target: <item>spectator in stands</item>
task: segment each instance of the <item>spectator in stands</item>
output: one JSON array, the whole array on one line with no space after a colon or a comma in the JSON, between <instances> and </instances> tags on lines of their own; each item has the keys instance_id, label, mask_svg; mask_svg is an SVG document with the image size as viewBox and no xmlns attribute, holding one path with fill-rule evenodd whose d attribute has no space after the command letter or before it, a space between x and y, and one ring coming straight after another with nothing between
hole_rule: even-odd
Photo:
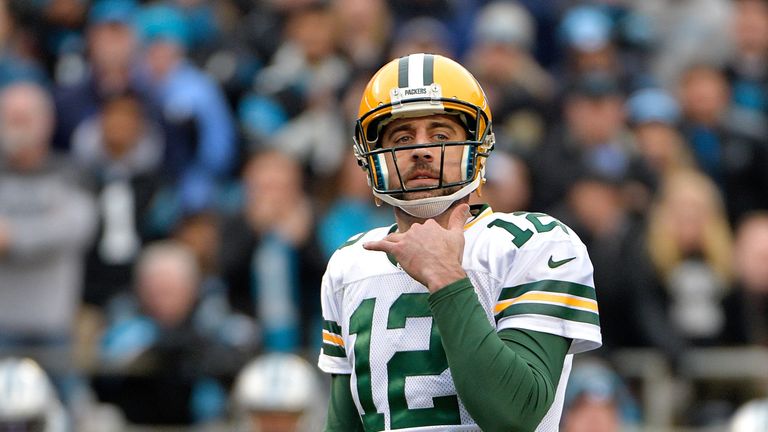
<instances>
[{"instance_id":1,"label":"spectator in stands","mask_svg":"<svg viewBox=\"0 0 768 432\"><path fill-rule=\"evenodd\" d=\"M631 4L639 13L649 17L650 27L654 33L654 48L648 62L653 74L653 80L665 88L673 88L680 74L692 63L723 64L732 53L732 41L726 36L734 2L727 0L645 0Z\"/></svg>"},{"instance_id":2,"label":"spectator in stands","mask_svg":"<svg viewBox=\"0 0 768 432\"><path fill-rule=\"evenodd\" d=\"M473 25L471 42L467 56L468 68L483 85L490 104L494 111L494 122L498 149L526 154L532 152L544 139L546 117L556 90L552 77L540 66L532 55L536 38L536 23L524 7L514 2L497 1L489 3L478 12Z\"/></svg>"},{"instance_id":3,"label":"spectator in stands","mask_svg":"<svg viewBox=\"0 0 768 432\"><path fill-rule=\"evenodd\" d=\"M601 173L608 177L625 179L627 185L632 185L637 189L648 191L652 188L653 180L648 168L636 153L625 126L624 94L616 77L602 73L591 73L580 77L571 85L566 95L563 108L564 124L553 127L546 142L531 156L533 194L531 208L540 211L549 211L561 203L570 185L583 171Z\"/></svg>"},{"instance_id":4,"label":"spectator in stands","mask_svg":"<svg viewBox=\"0 0 768 432\"><path fill-rule=\"evenodd\" d=\"M60 83L56 91L57 121L54 142L56 148L62 150L70 150L72 136L76 128L85 120L98 114L105 102L113 97L129 92L138 92L140 88L136 75L137 45L136 34L132 23L138 8L135 0L100 0L91 7L85 31L87 46L86 68L79 79ZM150 115L157 115L154 111L149 110L148 100L141 100Z\"/></svg>"},{"instance_id":5,"label":"spectator in stands","mask_svg":"<svg viewBox=\"0 0 768 432\"><path fill-rule=\"evenodd\" d=\"M100 229L87 260L84 298L86 303L103 307L107 300L121 291L129 288L134 261L144 242L151 237L149 214L152 201L160 186L159 168L162 161L163 139L158 126L148 118L139 99L135 95L124 94L114 96L107 100L97 115L82 122L75 132L72 144L72 156L78 164L90 177L91 184L97 196L100 213Z\"/></svg>"},{"instance_id":6,"label":"spectator in stands","mask_svg":"<svg viewBox=\"0 0 768 432\"><path fill-rule=\"evenodd\" d=\"M354 235L365 232L373 228L394 223L391 213L388 209L376 206L370 195L370 189L367 183L365 175L361 172L356 159L350 151L345 158L335 178L333 195L327 208L318 222L317 236L325 258L329 259L333 252Z\"/></svg>"},{"instance_id":7,"label":"spectator in stands","mask_svg":"<svg viewBox=\"0 0 768 432\"><path fill-rule=\"evenodd\" d=\"M598 171L586 171L573 181L567 195L567 205L555 214L575 230L587 246L594 266L594 281L600 292L603 345L602 353L609 355L619 349L630 347L653 347L659 349L670 359L676 360L684 347L681 338L667 316L665 298L654 277L654 269L649 257L642 223L631 214L624 190L625 177L612 177Z\"/></svg>"},{"instance_id":8,"label":"spectator in stands","mask_svg":"<svg viewBox=\"0 0 768 432\"><path fill-rule=\"evenodd\" d=\"M4 352L21 353L36 349L35 357L47 369L58 373L68 370L73 327L81 296L83 256L95 228L96 214L93 197L81 187L73 169L50 154L51 136L55 119L52 98L45 89L34 83L18 82L3 88L0 98L0 347Z\"/></svg>"},{"instance_id":9,"label":"spectator in stands","mask_svg":"<svg viewBox=\"0 0 768 432\"><path fill-rule=\"evenodd\" d=\"M205 212L186 215L177 225L174 229L173 237L188 247L196 256L203 280L205 286L205 279L217 279L219 271L218 265L219 265L218 259L220 254L221 243L220 234L220 215L214 212Z\"/></svg>"},{"instance_id":10,"label":"spectator in stands","mask_svg":"<svg viewBox=\"0 0 768 432\"><path fill-rule=\"evenodd\" d=\"M101 341L101 363L105 374L93 383L102 401L114 403L123 410L128 421L139 424L188 424L204 422L221 417L226 403L223 381L231 379L254 350L255 330L250 320L217 307L209 307L208 300L200 291L200 269L193 253L182 245L171 240L147 245L137 262L134 294L116 297L110 307L110 322Z\"/></svg>"},{"instance_id":11,"label":"spectator in stands","mask_svg":"<svg viewBox=\"0 0 768 432\"><path fill-rule=\"evenodd\" d=\"M768 346L768 267L766 263L768 259L768 212L763 210L757 212L749 213L738 226L734 248L733 262L737 284L734 290L734 303L728 304L735 309L733 313L738 319L732 327L735 338L732 342L747 342Z\"/></svg>"},{"instance_id":12,"label":"spectator in stands","mask_svg":"<svg viewBox=\"0 0 768 432\"><path fill-rule=\"evenodd\" d=\"M632 93L628 99L626 106L628 122L632 129L638 151L656 177L661 179L668 174L684 168L692 168L694 163L687 144L678 127L681 117L679 105L671 95L659 88L645 88Z\"/></svg>"},{"instance_id":13,"label":"spectator in stands","mask_svg":"<svg viewBox=\"0 0 768 432\"><path fill-rule=\"evenodd\" d=\"M567 9L564 13L558 29L559 34L564 50L563 62L557 77L561 83L567 84L585 73L598 72L616 76L623 92L627 90L625 77L619 51L614 39L615 25L610 16L607 9L597 5L582 5Z\"/></svg>"},{"instance_id":14,"label":"spectator in stands","mask_svg":"<svg viewBox=\"0 0 768 432\"><path fill-rule=\"evenodd\" d=\"M731 108L728 83L721 69L710 65L694 65L687 69L681 77L679 87L679 94L683 115L682 131L701 170L711 177L721 189L730 221L734 223L747 211L768 207L768 195L764 193L768 188L768 146L766 142L766 126L762 121L754 122L749 116L745 117Z\"/></svg>"},{"instance_id":15,"label":"spectator in stands","mask_svg":"<svg viewBox=\"0 0 768 432\"><path fill-rule=\"evenodd\" d=\"M451 22L462 9L462 5L448 0L421 0L417 1L401 0L390 0L388 4L395 20L395 25L402 23L413 17L430 17L438 19L447 25ZM452 36L457 39L463 35L456 34Z\"/></svg>"},{"instance_id":16,"label":"spectator in stands","mask_svg":"<svg viewBox=\"0 0 768 432\"><path fill-rule=\"evenodd\" d=\"M221 90L212 79L186 59L186 53L190 40L189 29L184 17L176 8L165 4L146 5L137 16L137 23L143 45L142 75L148 83L148 91L157 98L166 130L166 149L164 163L164 172L174 184L184 211L197 211L211 207L218 189L232 174L238 152L232 115Z\"/></svg>"},{"instance_id":17,"label":"spectator in stands","mask_svg":"<svg viewBox=\"0 0 768 432\"><path fill-rule=\"evenodd\" d=\"M222 247L221 242L221 221L224 215L209 211L184 215L174 228L172 238L184 245L195 255L200 271L200 295L205 298L205 306L208 310L201 315L208 316L217 316L231 308L229 296L229 289L221 273L220 264L220 259ZM215 321L211 321L209 327L215 327ZM258 346L258 340L253 340L253 345Z\"/></svg>"},{"instance_id":18,"label":"spectator in stands","mask_svg":"<svg viewBox=\"0 0 768 432\"><path fill-rule=\"evenodd\" d=\"M225 222L222 238L221 263L222 273L229 288L233 306L257 319L262 329L263 350L293 352L312 345L320 311L317 299L325 260L314 238L314 213L309 197L303 189L303 175L301 167L296 160L276 150L268 150L252 156L246 163L242 177L245 198L242 213Z\"/></svg>"},{"instance_id":19,"label":"spectator in stands","mask_svg":"<svg viewBox=\"0 0 768 432\"><path fill-rule=\"evenodd\" d=\"M677 332L692 345L708 345L722 342L728 317L721 303L731 284L733 275L732 258L732 234L718 189L708 177L696 171L679 171L666 178L654 207L649 214L648 227L648 248L656 273L667 299L668 316Z\"/></svg>"},{"instance_id":20,"label":"spectator in stands","mask_svg":"<svg viewBox=\"0 0 768 432\"><path fill-rule=\"evenodd\" d=\"M284 3L279 1L261 2L247 2L232 0L219 7L218 16L222 17L219 36L212 53L207 58L205 68L221 85L227 96L230 106L236 107L253 85L253 78L269 61L282 42L283 15L280 6Z\"/></svg>"},{"instance_id":21,"label":"spectator in stands","mask_svg":"<svg viewBox=\"0 0 768 432\"><path fill-rule=\"evenodd\" d=\"M515 155L499 150L494 150L494 157L489 159L486 166L486 182L482 187L480 196L474 193L470 199L472 203L488 203L493 210L499 212L510 213L528 208L531 193L530 188L530 175L528 167L523 159Z\"/></svg>"},{"instance_id":22,"label":"spectator in stands","mask_svg":"<svg viewBox=\"0 0 768 432\"><path fill-rule=\"evenodd\" d=\"M722 162L723 155L721 137L718 130L724 118L729 107L729 88L724 76L717 67L706 65L689 67L681 77L678 96L681 102L686 124L683 125L683 130L690 143L693 154L700 169L708 175L715 181L722 185L724 166Z\"/></svg>"},{"instance_id":23,"label":"spectator in stands","mask_svg":"<svg viewBox=\"0 0 768 432\"><path fill-rule=\"evenodd\" d=\"M189 28L187 44L191 47L196 48L187 52L189 59L194 63L198 65L204 64L207 57L212 51L217 41L220 31L220 21L227 13L226 8L232 3L226 0L215 3L207 1L195 0L169 0L165 2L172 5L181 13Z\"/></svg>"},{"instance_id":24,"label":"spectator in stands","mask_svg":"<svg viewBox=\"0 0 768 432\"><path fill-rule=\"evenodd\" d=\"M640 419L639 410L635 401L619 376L604 363L592 360L588 360L574 365L566 392L563 413L560 430L564 432L619 432L629 430L631 426L638 424Z\"/></svg>"},{"instance_id":25,"label":"spectator in stands","mask_svg":"<svg viewBox=\"0 0 768 432\"><path fill-rule=\"evenodd\" d=\"M396 58L419 52L433 53L443 55L449 57L454 57L451 34L447 26L442 22L434 18L427 16L421 16L405 20L402 24L394 36L391 47L389 51L389 58Z\"/></svg>"},{"instance_id":26,"label":"spectator in stands","mask_svg":"<svg viewBox=\"0 0 768 432\"><path fill-rule=\"evenodd\" d=\"M338 20L339 42L340 47L349 59L354 69L361 70L373 70L380 64L386 61L386 55L392 34L393 21L387 2L383 0L336 0L332 2L336 19Z\"/></svg>"},{"instance_id":27,"label":"spectator in stands","mask_svg":"<svg viewBox=\"0 0 768 432\"><path fill-rule=\"evenodd\" d=\"M734 12L729 29L733 39L735 48L726 68L726 73L731 89L731 99L735 109L744 111L744 114L754 118L754 121L765 124L768 107L768 54L768 3L762 0L739 0L734 2Z\"/></svg>"},{"instance_id":28,"label":"spectator in stands","mask_svg":"<svg viewBox=\"0 0 768 432\"><path fill-rule=\"evenodd\" d=\"M35 20L34 27L39 37L37 50L39 49L44 62L49 67L53 66L55 62L75 46L82 43L82 36L79 31L85 22L89 4L78 0L50 0L42 2L22 2L32 12L30 18Z\"/></svg>"},{"instance_id":29,"label":"spectator in stands","mask_svg":"<svg viewBox=\"0 0 768 432\"><path fill-rule=\"evenodd\" d=\"M327 2L312 0L290 10L285 21L285 39L267 67L261 70L255 78L255 94L248 95L244 102L256 107L268 104L284 121L276 131L270 131L257 123L266 119L254 115L255 125L249 126L254 130L267 132L266 137L253 143L252 149L276 147L292 155L309 169L310 174L321 178L330 176L338 167L348 143L348 133L337 108L338 94L350 76L350 65L341 55L335 35L336 31L333 9Z\"/></svg>"},{"instance_id":30,"label":"spectator in stands","mask_svg":"<svg viewBox=\"0 0 768 432\"><path fill-rule=\"evenodd\" d=\"M5 1L0 4L0 88L15 80L33 80L44 84L48 79L34 50L34 35L19 21L20 9L24 8L17 2Z\"/></svg>"},{"instance_id":31,"label":"spectator in stands","mask_svg":"<svg viewBox=\"0 0 768 432\"><path fill-rule=\"evenodd\" d=\"M271 353L260 356L248 363L241 371L236 379L232 397L236 412L243 417L242 423L248 425L242 430L253 432L306 432L317 429L316 425L318 410L322 405L322 398L318 398L319 380L314 368L305 360L297 355L281 353Z\"/></svg>"}]
</instances>

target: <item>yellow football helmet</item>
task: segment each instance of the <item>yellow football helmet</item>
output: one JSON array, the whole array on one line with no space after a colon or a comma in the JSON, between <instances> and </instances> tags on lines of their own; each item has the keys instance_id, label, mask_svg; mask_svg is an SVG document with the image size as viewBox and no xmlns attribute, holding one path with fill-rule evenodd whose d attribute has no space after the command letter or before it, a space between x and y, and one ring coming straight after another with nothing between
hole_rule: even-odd
<instances>
[{"instance_id":1,"label":"yellow football helmet","mask_svg":"<svg viewBox=\"0 0 768 432\"><path fill-rule=\"evenodd\" d=\"M494 137L491 126L491 114L485 94L478 82L463 66L444 56L420 53L408 55L392 61L381 68L372 78L365 89L360 104L354 139L354 150L359 163L366 172L375 197L420 218L434 217L447 209L452 203L479 188L484 181L485 160L494 146ZM464 146L462 161L462 178L458 182L443 182L443 161L440 162L440 177L438 185L414 188L391 187L385 156L397 160L396 152L416 148L441 147L443 155L447 146ZM380 132L387 123L397 118L429 116L435 114L456 114L467 131L468 140L456 142L424 143L411 146L392 148L383 148L379 141ZM398 198L402 193L458 187L457 191L445 196L408 200Z\"/></svg>"}]
</instances>

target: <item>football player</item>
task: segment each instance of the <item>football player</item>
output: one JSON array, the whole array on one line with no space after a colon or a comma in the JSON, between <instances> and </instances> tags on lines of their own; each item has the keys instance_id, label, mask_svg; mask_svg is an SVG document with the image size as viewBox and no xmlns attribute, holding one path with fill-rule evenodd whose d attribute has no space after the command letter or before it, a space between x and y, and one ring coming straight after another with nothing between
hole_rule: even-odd
<instances>
[{"instance_id":1,"label":"football player","mask_svg":"<svg viewBox=\"0 0 768 432\"><path fill-rule=\"evenodd\" d=\"M323 342L318 367L333 376L326 431L557 431L573 354L600 347L601 340L592 266L583 243L569 227L542 213L495 213L487 206L468 206L469 195L483 186L485 162L494 146L490 109L481 86L465 68L449 58L429 54L412 54L389 62L373 76L363 93L355 133L354 151L369 180L376 201L393 205L396 223L351 237L331 258L322 284Z\"/></svg>"}]
</instances>

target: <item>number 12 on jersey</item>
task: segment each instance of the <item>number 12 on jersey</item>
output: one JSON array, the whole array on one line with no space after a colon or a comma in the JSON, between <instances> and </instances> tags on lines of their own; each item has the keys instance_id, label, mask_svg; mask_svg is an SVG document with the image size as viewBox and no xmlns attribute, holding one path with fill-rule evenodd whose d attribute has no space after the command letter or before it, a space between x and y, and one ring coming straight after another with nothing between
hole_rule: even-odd
<instances>
[{"instance_id":1,"label":"number 12 on jersey","mask_svg":"<svg viewBox=\"0 0 768 432\"><path fill-rule=\"evenodd\" d=\"M437 328L432 321L428 350L408 351L397 351L389 360L386 365L388 379L387 386L387 398L389 406L391 429L428 426L461 424L457 395L439 396L433 398L433 407L429 408L409 409L405 391L406 377L441 375L448 369L448 364ZM384 429L384 415L378 412L374 402L370 360L371 336L376 299L370 298L361 302L350 318L349 333L357 335L354 347L358 397L364 412L362 419L366 430L379 431ZM428 293L408 293L398 296L388 311L387 326L388 330L405 328L407 318L432 317L427 302Z\"/></svg>"}]
</instances>

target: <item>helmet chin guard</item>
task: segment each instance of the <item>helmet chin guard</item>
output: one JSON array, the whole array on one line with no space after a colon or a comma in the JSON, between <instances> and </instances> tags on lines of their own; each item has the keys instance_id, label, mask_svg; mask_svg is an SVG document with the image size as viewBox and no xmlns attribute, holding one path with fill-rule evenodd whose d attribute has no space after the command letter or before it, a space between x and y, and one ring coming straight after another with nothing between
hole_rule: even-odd
<instances>
[{"instance_id":1,"label":"helmet chin guard","mask_svg":"<svg viewBox=\"0 0 768 432\"><path fill-rule=\"evenodd\" d=\"M417 218L424 219L433 218L443 213L455 202L465 197L478 188L481 181L479 176L475 180L453 193L448 195L408 200L398 199L391 195L374 192L374 196L391 205L399 208L410 215Z\"/></svg>"}]
</instances>

